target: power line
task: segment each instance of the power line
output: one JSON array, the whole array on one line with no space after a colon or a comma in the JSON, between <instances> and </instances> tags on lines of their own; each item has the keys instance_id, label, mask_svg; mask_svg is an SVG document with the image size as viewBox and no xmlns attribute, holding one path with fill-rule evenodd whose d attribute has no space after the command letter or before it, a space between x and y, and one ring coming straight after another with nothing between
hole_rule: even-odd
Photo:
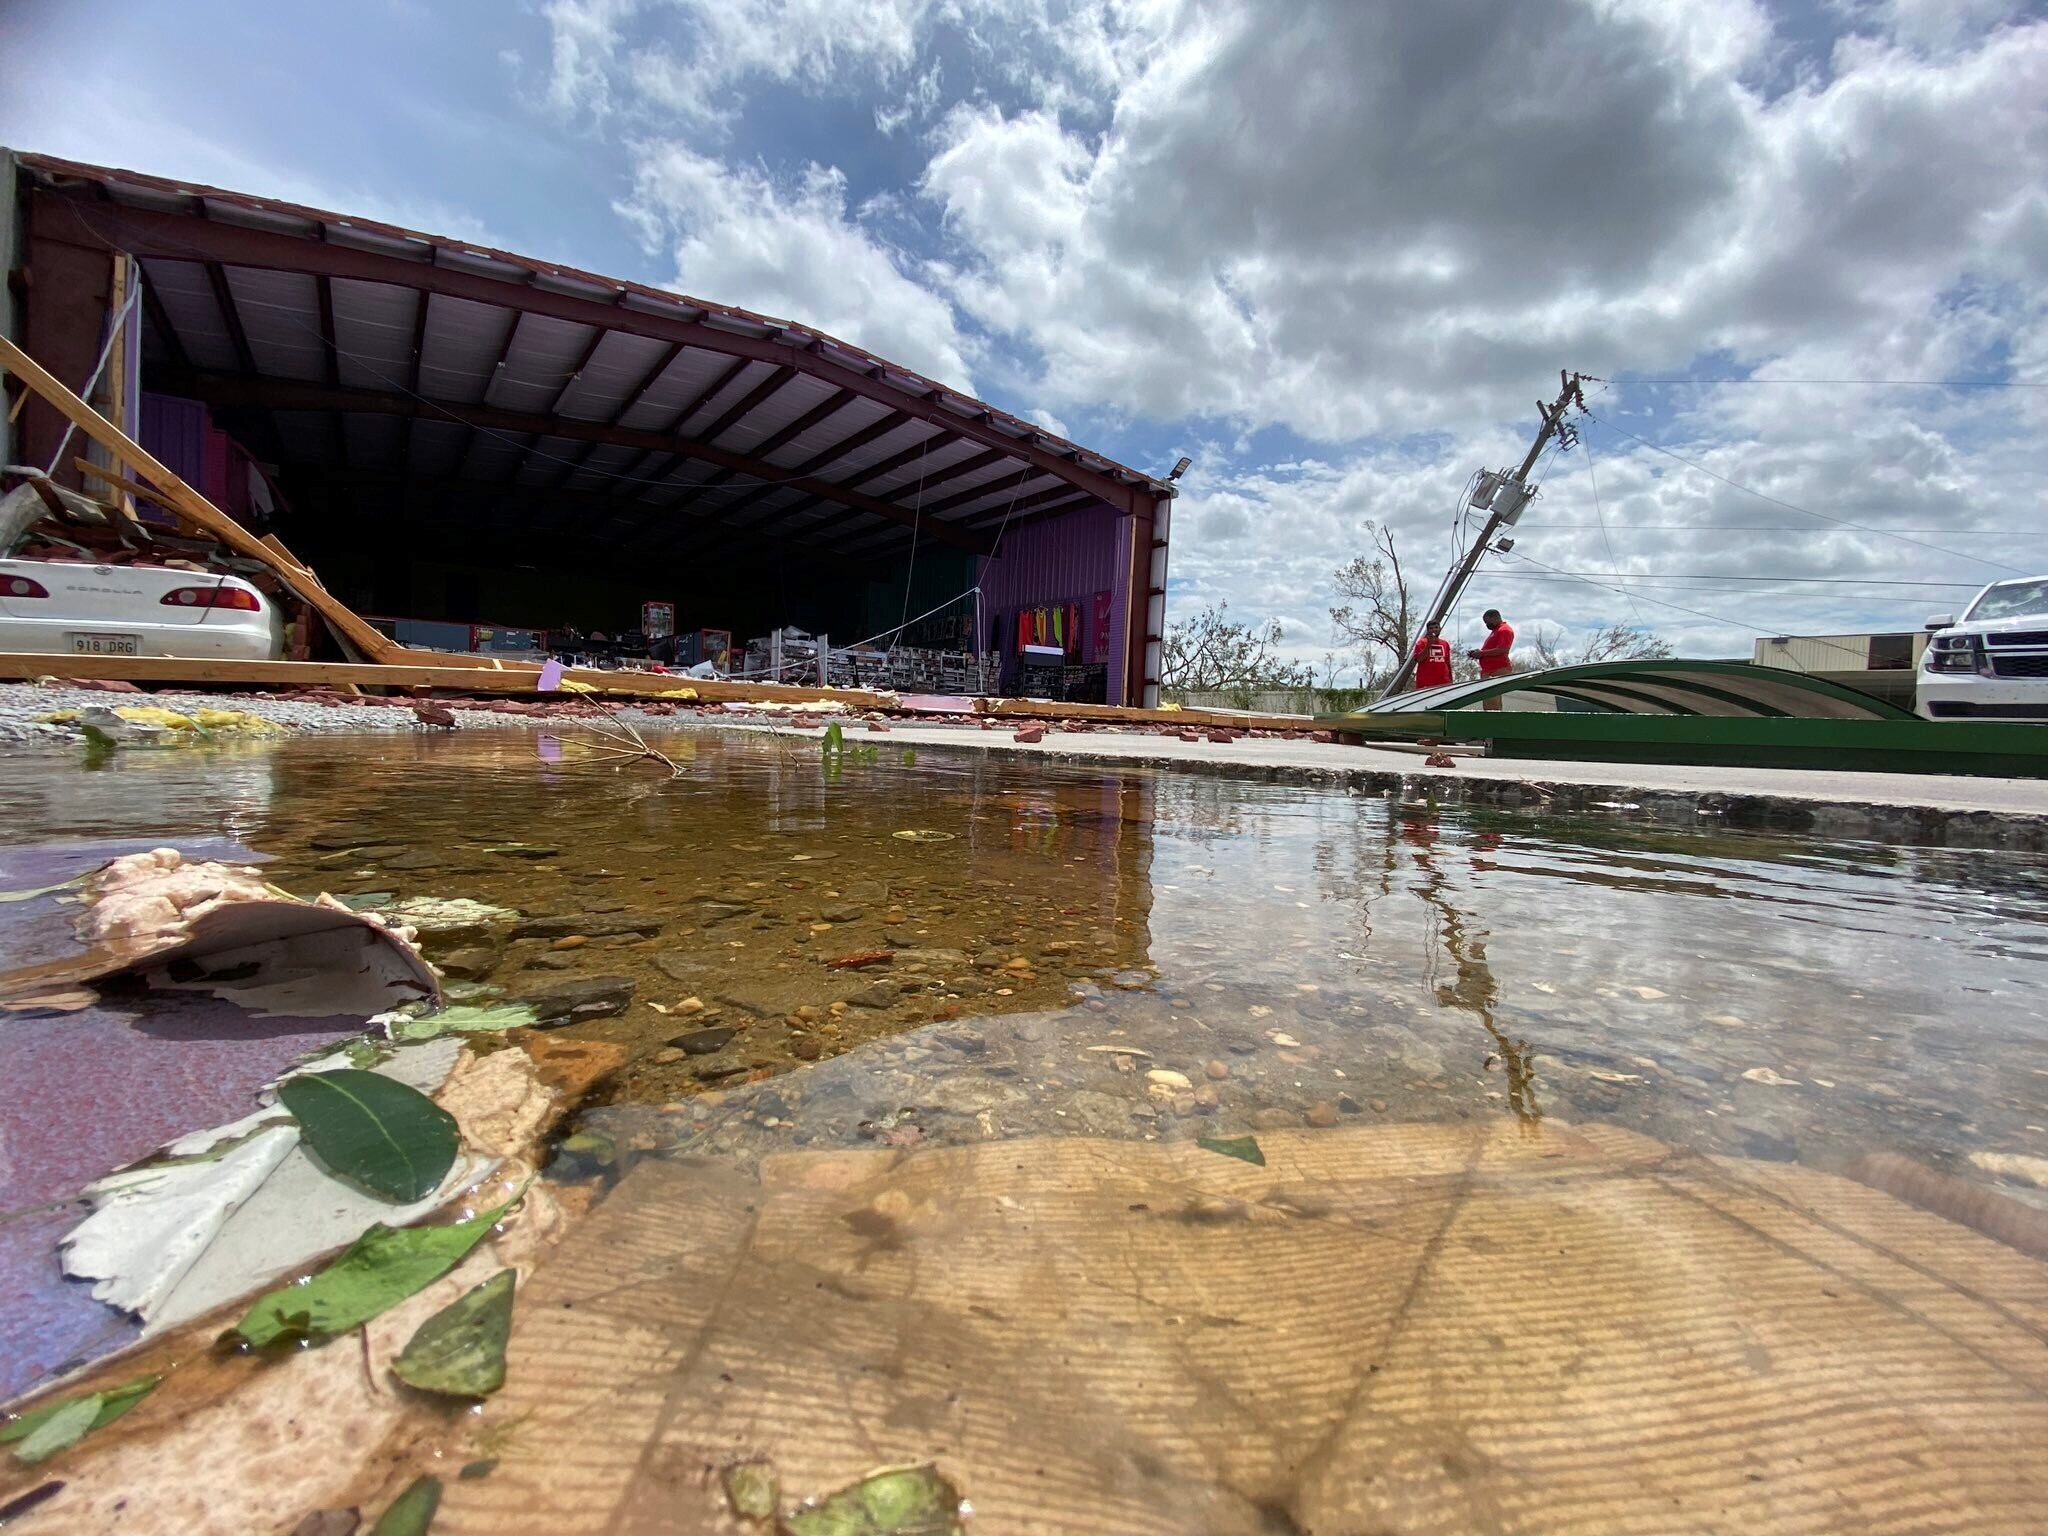
<instances>
[{"instance_id":1,"label":"power line","mask_svg":"<svg viewBox=\"0 0 2048 1536\"><path fill-rule=\"evenodd\" d=\"M1644 385L1713 387L1743 385L1878 387L1975 388L2048 388L2048 381L2030 380L1912 379L1794 379L1745 377L1741 378L1615 378L1602 381L1618 386ZM1589 382L1595 376L1585 375Z\"/></svg>"},{"instance_id":2,"label":"power line","mask_svg":"<svg viewBox=\"0 0 2048 1536\"><path fill-rule=\"evenodd\" d=\"M1642 523L1612 523L1605 526L1615 531L1685 531L1707 533L1738 532L1793 532L1821 534L1827 531L1802 525L1754 525ZM2015 537L2037 539L2044 538L2044 529L1948 528L1929 529L1909 528L1888 530L1893 533L1914 534L1938 534L1967 533L1973 536ZM1535 528L1565 530L1591 530L1604 525L1595 523L1545 522L1522 522L1519 531L1526 532Z\"/></svg>"},{"instance_id":3,"label":"power line","mask_svg":"<svg viewBox=\"0 0 2048 1536\"><path fill-rule=\"evenodd\" d=\"M1767 636L1777 632L1719 615L1653 598L1642 598L1654 606L1667 608L1715 623L1743 629ZM1609 587L1600 582L1562 570L1517 552L1511 552L1505 558L1523 561L1559 577L1571 580L1619 595L1627 595L1620 589ZM1522 574L1506 572L1502 574Z\"/></svg>"},{"instance_id":4,"label":"power line","mask_svg":"<svg viewBox=\"0 0 2048 1536\"><path fill-rule=\"evenodd\" d=\"M2019 568L2001 562L1989 560L1868 525L1814 511L1745 485L1669 449L1645 439L1587 411L1582 414L1621 435L1731 487L1796 513L1908 544L1963 560L2020 575L2028 574Z\"/></svg>"},{"instance_id":5,"label":"power line","mask_svg":"<svg viewBox=\"0 0 2048 1536\"><path fill-rule=\"evenodd\" d=\"M1593 571L1562 572L1566 575L1630 581L1688 581L1747 582L1777 584L1823 584L1867 587L1872 586L1935 587L1977 591L1984 583L1890 578L1825 578L1788 575L1745 575L1729 573L1697 573Z\"/></svg>"}]
</instances>

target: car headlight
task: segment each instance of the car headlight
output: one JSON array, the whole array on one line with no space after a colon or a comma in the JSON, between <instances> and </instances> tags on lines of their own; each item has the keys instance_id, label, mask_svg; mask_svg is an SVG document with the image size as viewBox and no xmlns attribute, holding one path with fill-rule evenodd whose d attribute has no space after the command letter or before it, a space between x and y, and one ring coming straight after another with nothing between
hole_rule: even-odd
<instances>
[{"instance_id":1,"label":"car headlight","mask_svg":"<svg viewBox=\"0 0 2048 1536\"><path fill-rule=\"evenodd\" d=\"M1965 635L1936 635L1929 644L1923 660L1923 667L1931 673L1973 673L1982 669L1983 650L1981 641L1977 637Z\"/></svg>"}]
</instances>

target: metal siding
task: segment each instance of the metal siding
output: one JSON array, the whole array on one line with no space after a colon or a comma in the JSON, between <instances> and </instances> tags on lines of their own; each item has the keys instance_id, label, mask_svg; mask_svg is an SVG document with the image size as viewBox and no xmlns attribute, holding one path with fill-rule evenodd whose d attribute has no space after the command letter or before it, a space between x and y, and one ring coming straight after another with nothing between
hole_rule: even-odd
<instances>
[{"instance_id":1,"label":"metal siding","mask_svg":"<svg viewBox=\"0 0 2048 1536\"><path fill-rule=\"evenodd\" d=\"M1124 589L1120 561L1128 560L1128 518L1120 518L1110 507L1098 505L1007 532L999 555L981 561L982 612L985 631L999 613L1013 625L1016 609L1069 601L1079 604L1084 624L1092 625L1094 593L1107 589L1112 593L1110 650L1105 657L1094 650L1092 633L1082 659L1108 662L1112 702L1120 689ZM1014 646L1004 645L1007 658Z\"/></svg>"},{"instance_id":2,"label":"metal siding","mask_svg":"<svg viewBox=\"0 0 2048 1536\"><path fill-rule=\"evenodd\" d=\"M147 452L189 484L200 488L205 477L206 441L210 423L208 410L201 402L146 392L141 396L140 444Z\"/></svg>"}]
</instances>

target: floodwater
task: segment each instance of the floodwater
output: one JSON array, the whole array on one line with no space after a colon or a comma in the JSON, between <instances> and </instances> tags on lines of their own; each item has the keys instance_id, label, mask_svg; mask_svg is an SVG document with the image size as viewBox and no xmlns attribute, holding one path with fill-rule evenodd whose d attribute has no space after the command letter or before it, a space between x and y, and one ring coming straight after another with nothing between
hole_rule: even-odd
<instances>
[{"instance_id":1,"label":"floodwater","mask_svg":"<svg viewBox=\"0 0 2048 1536\"><path fill-rule=\"evenodd\" d=\"M56 757L17 758L0 793L7 839L220 833L267 853L284 888L370 901L458 896L511 910L504 919L421 936L432 958L455 958L461 996L536 996L585 1011L572 1028L639 1053L609 1092L621 1102L662 1103L936 1023L1067 1012L1134 1063L1171 1062L1200 1094L1195 1119L1300 1124L1321 1105L1345 1117L1613 1120L1678 1145L1840 1168L1867 1151L1902 1152L1967 1178L1987 1155L2048 1156L2048 859L2019 853L1887 847L1444 807L1222 777L1067 769L875 744L876 760L827 771L814 743L704 734L664 743L685 773L539 757L532 737L492 734L285 741L125 754L95 772ZM1112 1116L1034 1105L1039 1128L1168 1134L1191 1107L1162 1092ZM1106 1049L1068 1086L1086 1095L1117 1062Z\"/></svg>"},{"instance_id":2,"label":"floodwater","mask_svg":"<svg viewBox=\"0 0 2048 1536\"><path fill-rule=\"evenodd\" d=\"M683 732L661 740L683 774L554 756L524 733L466 733L123 753L93 772L61 757L18 757L0 787L0 838L226 834L271 856L278 884L379 905L461 897L494 909L422 938L466 995L532 998L571 1033L625 1044L632 1061L582 1115L550 1174L586 1220L522 1289L511 1380L447 1455L492 1459L489 1479L451 1485L441 1519L454 1531L668 1530L723 1510L719 1468L766 1458L790 1497L824 1494L877 1465L933 1460L994 1530L1139 1532L2039 1530L2048 1474L2048 858L1849 843L1469 808L1195 774L1088 770L892 745L828 770L814 741Z\"/></svg>"}]
</instances>

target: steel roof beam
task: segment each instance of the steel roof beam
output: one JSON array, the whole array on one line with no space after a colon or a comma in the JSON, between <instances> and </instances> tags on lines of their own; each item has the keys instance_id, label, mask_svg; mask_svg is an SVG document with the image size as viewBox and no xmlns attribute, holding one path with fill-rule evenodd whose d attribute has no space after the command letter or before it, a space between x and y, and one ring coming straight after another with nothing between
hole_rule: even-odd
<instances>
[{"instance_id":1,"label":"steel roof beam","mask_svg":"<svg viewBox=\"0 0 2048 1536\"><path fill-rule=\"evenodd\" d=\"M272 410L337 410L362 414L454 420L481 429L574 441L648 448L734 471L738 475L784 484L801 493L909 525L913 514L898 505L809 476L794 476L778 466L707 443L574 418L556 417L368 390L332 389L299 381L253 380L201 373L175 380L176 390L216 406ZM976 552L986 552L987 538L943 523L926 522L929 537Z\"/></svg>"},{"instance_id":2,"label":"steel roof beam","mask_svg":"<svg viewBox=\"0 0 2048 1536\"><path fill-rule=\"evenodd\" d=\"M97 203L76 195L38 187L30 198L69 204L103 239L138 256L355 278L669 340L728 355L786 365L1007 454L1088 490L1123 510L1135 510L1139 493L1148 500L1157 493L1148 482L1079 463L1047 448L1032 435L1015 437L986 419L986 410L966 415L940 404L938 389L925 392L892 383L882 363L861 364L824 355L822 341L785 339L787 333L755 336L697 319L653 313L616 302L559 292L534 280L523 284L437 264L314 239L169 212Z\"/></svg>"}]
</instances>

